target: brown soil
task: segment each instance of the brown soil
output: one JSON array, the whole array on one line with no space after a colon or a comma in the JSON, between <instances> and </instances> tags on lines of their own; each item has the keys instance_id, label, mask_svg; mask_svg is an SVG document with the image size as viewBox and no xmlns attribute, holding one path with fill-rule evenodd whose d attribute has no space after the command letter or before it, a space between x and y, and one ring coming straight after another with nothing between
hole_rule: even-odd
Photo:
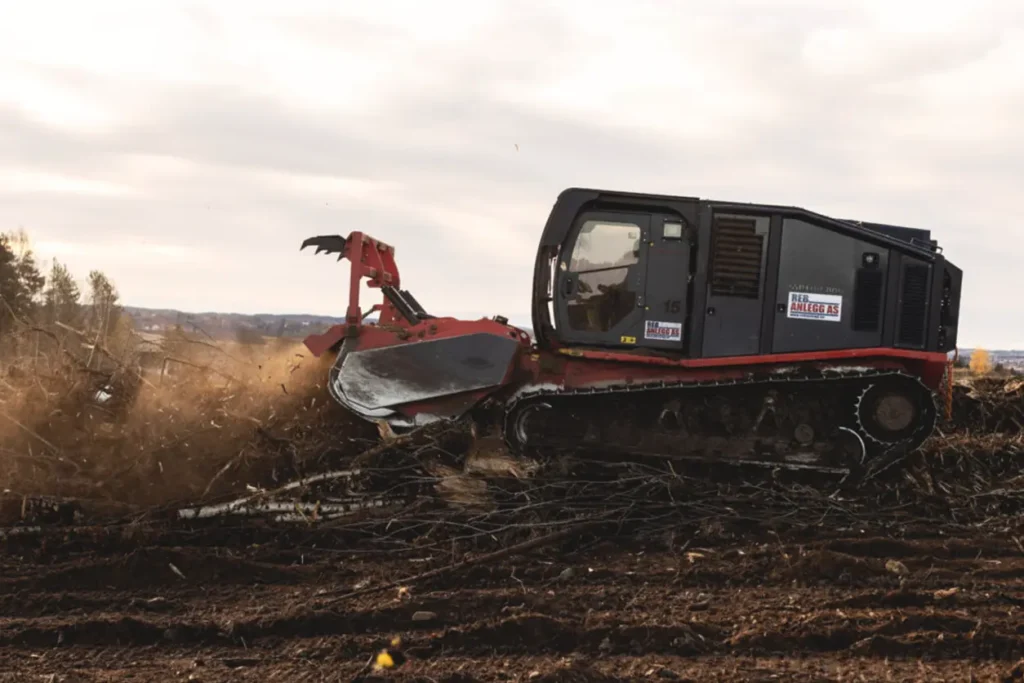
<instances>
[{"instance_id":1,"label":"brown soil","mask_svg":"<svg viewBox=\"0 0 1024 683\"><path fill-rule=\"evenodd\" d=\"M574 548L544 549L380 593L336 599L367 582L378 585L454 561L445 550L405 557L357 546L323 533L282 532L260 527L243 541L231 526L186 530L154 529L137 536L106 530L80 534L69 544L65 532L8 541L0 562L0 681L338 681L383 679L432 681L821 680L1001 680L1024 655L1024 560L1016 520L1008 519L997 528L915 525L879 534L881 523L851 528L823 525L815 540L773 532L659 541L578 539ZM382 674L363 671L368 660L394 636L402 637L406 663ZM413 620L416 611L434 612L434 619Z\"/></svg>"}]
</instances>

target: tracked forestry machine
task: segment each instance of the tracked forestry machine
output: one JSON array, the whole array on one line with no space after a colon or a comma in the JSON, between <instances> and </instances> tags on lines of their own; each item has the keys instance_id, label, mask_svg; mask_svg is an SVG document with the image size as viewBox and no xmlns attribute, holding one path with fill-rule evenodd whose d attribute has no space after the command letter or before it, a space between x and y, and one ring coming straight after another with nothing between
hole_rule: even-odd
<instances>
[{"instance_id":1,"label":"tracked forestry machine","mask_svg":"<svg viewBox=\"0 0 1024 683\"><path fill-rule=\"evenodd\" d=\"M831 218L800 208L571 188L559 195L547 219L535 261L532 302L533 336L499 316L469 321L429 314L401 283L394 248L362 233L308 238L303 244L352 262L346 322L304 340L314 356L333 355L328 385L331 396L353 413L399 432L440 420L469 419L484 432L500 435L508 452L522 457L581 450L612 455L719 461L843 472L861 471L917 448L931 433L944 406L951 352L955 349L962 274L925 230ZM359 304L361 279L383 292L382 302L363 312Z\"/></svg>"}]
</instances>

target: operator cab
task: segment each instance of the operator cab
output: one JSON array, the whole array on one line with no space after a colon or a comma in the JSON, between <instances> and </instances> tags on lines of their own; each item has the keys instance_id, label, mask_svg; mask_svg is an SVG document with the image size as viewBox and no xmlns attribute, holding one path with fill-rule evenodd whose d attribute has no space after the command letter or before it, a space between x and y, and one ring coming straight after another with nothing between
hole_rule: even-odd
<instances>
[{"instance_id":1,"label":"operator cab","mask_svg":"<svg viewBox=\"0 0 1024 683\"><path fill-rule=\"evenodd\" d=\"M945 352L955 347L961 271L945 259L927 231L836 219L795 207L712 201L694 198L571 189L560 194L545 225L535 268L533 326L539 347L568 346L692 358L737 357L873 348L897 348Z\"/></svg>"}]
</instances>

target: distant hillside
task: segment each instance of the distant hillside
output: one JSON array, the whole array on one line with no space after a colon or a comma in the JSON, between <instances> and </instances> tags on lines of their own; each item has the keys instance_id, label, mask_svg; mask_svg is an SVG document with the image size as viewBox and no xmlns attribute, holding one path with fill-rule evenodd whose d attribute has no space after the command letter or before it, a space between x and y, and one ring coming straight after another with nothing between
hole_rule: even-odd
<instances>
[{"instance_id":1,"label":"distant hillside","mask_svg":"<svg viewBox=\"0 0 1024 683\"><path fill-rule=\"evenodd\" d=\"M280 337L301 338L311 333L320 332L333 325L343 323L345 318L310 314L283 314L271 313L251 315L247 314L212 312L185 312L172 309L154 309L141 307L125 306L124 310L134 319L136 330L154 334L161 334L178 326L188 332L193 332L215 340L243 340L254 335L262 337ZM517 325L532 336L533 332L529 325ZM377 314L367 317L367 321L376 321Z\"/></svg>"},{"instance_id":2,"label":"distant hillside","mask_svg":"<svg viewBox=\"0 0 1024 683\"><path fill-rule=\"evenodd\" d=\"M344 323L344 318L319 315L295 313L290 314L270 313L252 315L248 314L213 312L185 312L172 309L158 309L130 306L125 306L124 310L133 318L137 330L150 333L160 334L179 326L186 331L193 332L218 340L237 339L256 333L264 337L304 337L308 334L321 331L333 325ZM533 336L533 332L529 324L519 324L511 323ZM377 313L366 318L368 322L376 321Z\"/></svg>"},{"instance_id":3,"label":"distant hillside","mask_svg":"<svg viewBox=\"0 0 1024 683\"><path fill-rule=\"evenodd\" d=\"M986 349L993 364L1002 366L1011 369L1024 370L1024 351L1016 350ZM974 349L968 348L960 348L959 353L962 362L968 362Z\"/></svg>"},{"instance_id":4,"label":"distant hillside","mask_svg":"<svg viewBox=\"0 0 1024 683\"><path fill-rule=\"evenodd\" d=\"M159 334L179 326L186 331L195 332L214 339L237 339L254 333L271 337L302 337L312 332L320 331L332 325L344 322L345 318L306 314L260 314L254 315L213 312L184 312L171 309L155 309L127 306L123 309L132 316L137 330Z\"/></svg>"}]
</instances>

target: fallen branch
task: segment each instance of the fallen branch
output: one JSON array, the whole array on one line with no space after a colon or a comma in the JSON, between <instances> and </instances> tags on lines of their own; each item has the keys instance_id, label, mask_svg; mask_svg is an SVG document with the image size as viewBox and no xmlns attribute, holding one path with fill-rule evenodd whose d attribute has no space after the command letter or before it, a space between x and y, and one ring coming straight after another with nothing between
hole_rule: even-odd
<instances>
[{"instance_id":1,"label":"fallen branch","mask_svg":"<svg viewBox=\"0 0 1024 683\"><path fill-rule=\"evenodd\" d=\"M0 410L0 416L2 416L18 427L29 435L45 445L58 457L62 456L62 451L49 441L44 438L36 432L6 412L7 411Z\"/></svg>"},{"instance_id":2,"label":"fallen branch","mask_svg":"<svg viewBox=\"0 0 1024 683\"><path fill-rule=\"evenodd\" d=\"M252 516L270 513L305 513L299 519L308 522L311 518L330 519L340 514L350 513L356 510L373 508L383 506L370 503L336 503L330 502L302 503L294 502L268 502L239 507L232 504L213 505L196 508L179 510L179 516L184 519L197 519L214 517L229 514ZM282 517L282 521L288 521Z\"/></svg>"},{"instance_id":3,"label":"fallen branch","mask_svg":"<svg viewBox=\"0 0 1024 683\"><path fill-rule=\"evenodd\" d=\"M361 466L374 457L392 448L401 448L410 444L432 427L436 429L435 425L425 425L399 437L393 437L362 452L352 459L352 467L300 478L273 489L261 491L227 502L177 510L178 519L189 519L202 518L225 514L247 514L246 510L260 509L271 500L283 494L315 484L335 480L356 477L363 473ZM233 458L214 477L215 481L234 462ZM269 438L275 439L262 428L258 428L258 432ZM212 485L212 480L207 488L207 493Z\"/></svg>"}]
</instances>

